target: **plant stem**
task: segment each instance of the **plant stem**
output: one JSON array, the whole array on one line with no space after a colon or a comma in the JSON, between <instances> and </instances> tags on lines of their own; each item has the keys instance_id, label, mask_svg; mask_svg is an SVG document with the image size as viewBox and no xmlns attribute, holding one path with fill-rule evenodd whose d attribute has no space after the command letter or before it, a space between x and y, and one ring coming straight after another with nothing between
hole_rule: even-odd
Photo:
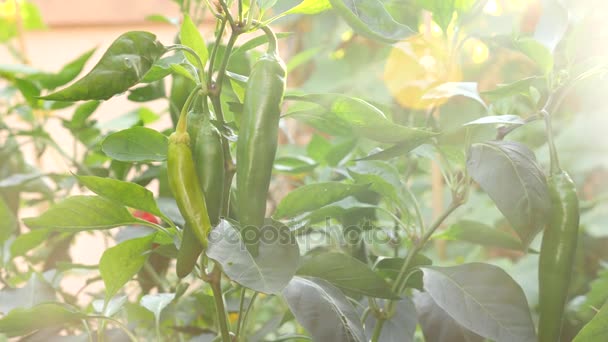
<instances>
[{"instance_id":1,"label":"plant stem","mask_svg":"<svg viewBox=\"0 0 608 342\"><path fill-rule=\"evenodd\" d=\"M226 314L223 296L221 286L221 273L220 266L216 264L212 272L209 276L207 280L211 287L213 294L215 302L218 319L220 327L221 337L223 342L231 342L230 332L228 327Z\"/></svg>"},{"instance_id":2,"label":"plant stem","mask_svg":"<svg viewBox=\"0 0 608 342\"><path fill-rule=\"evenodd\" d=\"M147 274L152 278L154 282L159 288L159 290L165 293L168 292L169 287L165 280L160 277L158 273L154 270L153 266L148 262L150 261L146 261L144 264L144 269Z\"/></svg>"},{"instance_id":3,"label":"plant stem","mask_svg":"<svg viewBox=\"0 0 608 342\"><path fill-rule=\"evenodd\" d=\"M412 262L417 254L422 250L428 241L449 215L453 213L463 202L462 198L454 194L452 202L448 208L438 217L425 233L423 237L415 243L409 252L396 280L393 284L392 291L397 294L401 292L402 284L407 278L407 272L410 267ZM376 326L375 326L371 342L378 342L384 321L388 318L382 316L378 318ZM385 313L392 312L395 303L394 301L390 301L386 308Z\"/></svg>"},{"instance_id":4,"label":"plant stem","mask_svg":"<svg viewBox=\"0 0 608 342\"><path fill-rule=\"evenodd\" d=\"M246 288L242 286L241 291L239 303L239 310L237 323L236 330L236 335L237 341L239 336L241 328L242 315L245 313L243 312L244 306L244 302L245 300Z\"/></svg>"},{"instance_id":5,"label":"plant stem","mask_svg":"<svg viewBox=\"0 0 608 342\"><path fill-rule=\"evenodd\" d=\"M174 50L180 50L188 53L192 56L194 57L197 62L198 66L198 71L197 69L199 81L201 84L205 84L204 71L204 65L200 57L195 51L188 47L184 45L178 44L174 44L176 45L171 45L166 47L166 51L168 52Z\"/></svg>"},{"instance_id":6,"label":"plant stem","mask_svg":"<svg viewBox=\"0 0 608 342\"><path fill-rule=\"evenodd\" d=\"M254 302L258 295L258 292L254 292L254 293L251 298L247 308L244 315L242 323L242 328L240 329L244 332L246 332L247 323L249 315L250 311L251 312Z\"/></svg>"},{"instance_id":7,"label":"plant stem","mask_svg":"<svg viewBox=\"0 0 608 342\"><path fill-rule=\"evenodd\" d=\"M220 5L225 13L225 15L229 22L233 30L236 26L236 25L232 16L230 13L229 8L228 8L225 0L219 0Z\"/></svg>"},{"instance_id":8,"label":"plant stem","mask_svg":"<svg viewBox=\"0 0 608 342\"><path fill-rule=\"evenodd\" d=\"M213 77L212 79L214 64L215 66L215 61L217 56L218 46L220 45L222 37L225 31L227 21L224 19L219 20L220 26L219 30L216 31L215 43L214 44L209 61L208 74L209 75L208 80L208 89L211 89L213 84Z\"/></svg>"}]
</instances>

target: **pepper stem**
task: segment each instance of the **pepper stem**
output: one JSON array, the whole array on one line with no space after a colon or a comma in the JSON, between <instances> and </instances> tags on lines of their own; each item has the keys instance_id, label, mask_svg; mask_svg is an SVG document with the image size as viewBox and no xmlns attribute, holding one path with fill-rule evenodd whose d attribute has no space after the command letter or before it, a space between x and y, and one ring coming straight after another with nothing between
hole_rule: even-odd
<instances>
[{"instance_id":1,"label":"pepper stem","mask_svg":"<svg viewBox=\"0 0 608 342\"><path fill-rule=\"evenodd\" d=\"M267 52L270 54L278 54L278 41L276 36L272 30L267 26L261 26L260 29L262 29L266 35L268 39L268 48Z\"/></svg>"},{"instance_id":2,"label":"pepper stem","mask_svg":"<svg viewBox=\"0 0 608 342\"><path fill-rule=\"evenodd\" d=\"M201 85L199 83L192 91L189 95L183 106L181 110L179 119L176 128L175 132L179 135L187 132L187 114L190 107L199 94L199 90L201 89Z\"/></svg>"}]
</instances>

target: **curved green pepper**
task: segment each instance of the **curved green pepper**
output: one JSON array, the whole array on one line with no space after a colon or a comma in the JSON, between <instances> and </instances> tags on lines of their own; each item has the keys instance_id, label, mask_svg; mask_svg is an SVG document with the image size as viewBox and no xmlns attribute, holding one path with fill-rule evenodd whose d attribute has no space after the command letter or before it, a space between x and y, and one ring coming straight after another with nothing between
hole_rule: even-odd
<instances>
[{"instance_id":1,"label":"curved green pepper","mask_svg":"<svg viewBox=\"0 0 608 342\"><path fill-rule=\"evenodd\" d=\"M239 217L242 229L253 227L257 232L263 226L266 208L266 201L278 140L278 131L280 112L286 85L286 66L277 53L276 38L270 29L263 28L269 37L269 51L259 59L253 67L246 88L243 113L237 143L237 200L239 211ZM253 255L257 254L257 241L247 245Z\"/></svg>"},{"instance_id":2,"label":"curved green pepper","mask_svg":"<svg viewBox=\"0 0 608 342\"><path fill-rule=\"evenodd\" d=\"M577 244L579 221L579 203L574 182L565 171L559 170L551 175L548 180L549 191L552 207L552 214L543 236L540 255L539 276L539 305L540 309L539 326L539 342L556 342L560 340L561 329L564 311L568 293Z\"/></svg>"}]
</instances>

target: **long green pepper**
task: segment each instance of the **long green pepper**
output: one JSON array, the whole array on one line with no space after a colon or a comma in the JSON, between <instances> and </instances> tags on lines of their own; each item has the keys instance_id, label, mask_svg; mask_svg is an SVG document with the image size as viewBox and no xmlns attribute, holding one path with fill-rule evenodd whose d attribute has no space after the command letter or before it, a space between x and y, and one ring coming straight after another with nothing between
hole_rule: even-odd
<instances>
[{"instance_id":1,"label":"long green pepper","mask_svg":"<svg viewBox=\"0 0 608 342\"><path fill-rule=\"evenodd\" d=\"M268 27L263 28L269 39L268 51L254 65L248 81L245 94L243 116L241 121L237 143L237 198L240 226L247 230L252 228L259 232L264 222L266 207L266 200L275 156L278 142L278 130L281 107L286 85L286 71L285 64L278 55L276 37ZM245 240L251 253L257 255L258 248L257 241Z\"/></svg>"},{"instance_id":2,"label":"long green pepper","mask_svg":"<svg viewBox=\"0 0 608 342\"><path fill-rule=\"evenodd\" d=\"M198 87L190 95L183 108L175 131L169 138L167 157L167 168L169 184L177 203L179 209L186 222L181 246L178 252L178 276L183 277L191 271L192 260L196 261L200 252L193 241L197 241L203 249L207 247L207 236L212 227L209 217L205 200L196 171L190 147L190 136L187 131L186 112L196 95ZM191 256L198 252L194 258Z\"/></svg>"},{"instance_id":3,"label":"long green pepper","mask_svg":"<svg viewBox=\"0 0 608 342\"><path fill-rule=\"evenodd\" d=\"M562 324L576 251L579 225L579 201L574 183L569 175L559 167L559 162L552 136L550 118L548 113L544 113L547 126L551 156L551 174L548 180L549 195L552 207L550 220L544 231L541 248L539 264L539 319L538 338L539 342L560 342Z\"/></svg>"}]
</instances>

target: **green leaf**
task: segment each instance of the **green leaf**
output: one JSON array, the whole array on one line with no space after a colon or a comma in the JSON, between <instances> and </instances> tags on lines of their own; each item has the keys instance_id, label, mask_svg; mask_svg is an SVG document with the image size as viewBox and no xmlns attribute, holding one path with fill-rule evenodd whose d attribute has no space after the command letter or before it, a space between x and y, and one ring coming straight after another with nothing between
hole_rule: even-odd
<instances>
[{"instance_id":1,"label":"green leaf","mask_svg":"<svg viewBox=\"0 0 608 342\"><path fill-rule=\"evenodd\" d=\"M51 233L48 229L38 229L30 231L24 234L20 234L12 243L10 247L10 253L12 258L25 255L29 251L34 248L38 246L43 242L47 240L47 236Z\"/></svg>"},{"instance_id":2,"label":"green leaf","mask_svg":"<svg viewBox=\"0 0 608 342\"><path fill-rule=\"evenodd\" d=\"M117 204L113 201L101 197L93 196L72 196L53 206L41 215L37 217L27 218L23 220L26 225L32 229L45 229L60 230L74 232L89 230L106 229L137 223L135 219L124 206Z\"/></svg>"},{"instance_id":3,"label":"green leaf","mask_svg":"<svg viewBox=\"0 0 608 342\"><path fill-rule=\"evenodd\" d=\"M471 176L491 198L516 231L524 246L528 245L545 224L550 214L551 206L545 176L540 168L532 151L521 143L509 141L495 141L473 144L470 149L467 160L467 170Z\"/></svg>"},{"instance_id":4,"label":"green leaf","mask_svg":"<svg viewBox=\"0 0 608 342\"><path fill-rule=\"evenodd\" d=\"M586 324L576 336L573 340L573 342L586 342L603 341L608 339L608 302L603 305L603 306L600 310L590 322Z\"/></svg>"},{"instance_id":5,"label":"green leaf","mask_svg":"<svg viewBox=\"0 0 608 342\"><path fill-rule=\"evenodd\" d=\"M416 307L417 314L420 325L426 341L439 341L462 342L483 342L487 340L460 325L440 307L435 302L426 292L416 292L413 297Z\"/></svg>"},{"instance_id":6,"label":"green leaf","mask_svg":"<svg viewBox=\"0 0 608 342\"><path fill-rule=\"evenodd\" d=\"M396 167L388 163L381 161L358 161L356 165L348 169L349 175L359 184L370 184L370 190L374 191L383 196L389 199L400 206L404 206L404 201L401 195L403 191L403 187L399 178L399 172Z\"/></svg>"},{"instance_id":7,"label":"green leaf","mask_svg":"<svg viewBox=\"0 0 608 342\"><path fill-rule=\"evenodd\" d=\"M424 289L441 308L460 325L486 338L500 342L504 341L533 342L537 340L528 304L522 289L506 272L496 266L480 263L473 263L450 267L423 267L424 277Z\"/></svg>"},{"instance_id":8,"label":"green leaf","mask_svg":"<svg viewBox=\"0 0 608 342\"><path fill-rule=\"evenodd\" d=\"M463 96L475 100L485 108L487 108L487 106L481 98L477 88L478 86L477 82L448 82L439 85L430 89L426 92L422 98L424 100L430 100L443 99L450 98L456 96Z\"/></svg>"},{"instance_id":9,"label":"green leaf","mask_svg":"<svg viewBox=\"0 0 608 342\"><path fill-rule=\"evenodd\" d=\"M394 313L391 314L388 319L383 322L382 331L380 337L382 341L390 341L413 342L417 323L417 316L416 309L412 301L409 297L406 297L394 303ZM377 320L374 314L369 314L365 322L365 331L368 341L372 339L374 329L377 323ZM380 300L378 304L382 307L384 303Z\"/></svg>"},{"instance_id":10,"label":"green leaf","mask_svg":"<svg viewBox=\"0 0 608 342\"><path fill-rule=\"evenodd\" d=\"M601 307L608 299L608 269L604 269L599 271L594 280L590 282L590 290L585 294L585 298L578 308L577 315L582 321L588 321L592 319L598 307Z\"/></svg>"},{"instance_id":11,"label":"green leaf","mask_svg":"<svg viewBox=\"0 0 608 342\"><path fill-rule=\"evenodd\" d=\"M231 280L256 291L271 294L278 294L294 276L299 260L299 248L294 236L286 226L273 220L267 219L264 226L257 232L247 229L240 232L228 221L222 220L218 226L212 230L209 236L209 245L206 253L208 257L220 263L222 269ZM259 251L256 257L251 255L243 239L259 240Z\"/></svg>"},{"instance_id":12,"label":"green leaf","mask_svg":"<svg viewBox=\"0 0 608 342\"><path fill-rule=\"evenodd\" d=\"M533 76L518 80L514 82L506 84L498 84L495 89L490 90L482 92L482 95L490 100L496 100L517 95L526 95L530 93L530 87L535 86L539 86L543 83L543 78L537 76Z\"/></svg>"},{"instance_id":13,"label":"green leaf","mask_svg":"<svg viewBox=\"0 0 608 342\"><path fill-rule=\"evenodd\" d=\"M44 303L28 309L14 309L0 320L0 332L10 337L25 335L41 329L57 327L64 327L69 324L79 323L79 321L87 317L71 306L59 303Z\"/></svg>"},{"instance_id":14,"label":"green leaf","mask_svg":"<svg viewBox=\"0 0 608 342\"><path fill-rule=\"evenodd\" d=\"M380 298L393 299L398 299L399 297L391 291L390 286L378 275L365 264L358 260L352 257L342 253L332 252L316 254L310 258L306 259L297 271L297 274L301 276L308 276L323 279L327 281L348 293Z\"/></svg>"},{"instance_id":15,"label":"green leaf","mask_svg":"<svg viewBox=\"0 0 608 342\"><path fill-rule=\"evenodd\" d=\"M505 125L512 125L519 126L523 125L527 122L519 116L515 115L499 115L497 116L486 116L467 123L463 124L463 126L486 125L498 125L496 124Z\"/></svg>"},{"instance_id":16,"label":"green leaf","mask_svg":"<svg viewBox=\"0 0 608 342\"><path fill-rule=\"evenodd\" d=\"M320 13L332 8L332 6L329 0L304 0L294 7L293 7L281 15L296 14L304 14L311 15Z\"/></svg>"},{"instance_id":17,"label":"green leaf","mask_svg":"<svg viewBox=\"0 0 608 342\"><path fill-rule=\"evenodd\" d=\"M196 26L192 20L189 15L185 15L182 24L180 31L180 40L182 44L186 46L191 48L197 54L201 60L204 67L208 59L209 55L206 44L202 36ZM189 53L183 53L188 60L188 61L197 67L200 67L196 58Z\"/></svg>"},{"instance_id":18,"label":"green leaf","mask_svg":"<svg viewBox=\"0 0 608 342\"><path fill-rule=\"evenodd\" d=\"M232 51L231 56L241 54L243 54L248 51L267 43L269 38L264 34L251 39L242 45L236 48ZM294 34L291 32L276 32L277 39L287 38Z\"/></svg>"},{"instance_id":19,"label":"green leaf","mask_svg":"<svg viewBox=\"0 0 608 342\"><path fill-rule=\"evenodd\" d=\"M141 238L130 239L106 250L100 259L99 268L100 273L105 285L106 294L105 299L106 303L117 294L120 289L140 271L148 257L148 253L154 240L156 234L151 234Z\"/></svg>"},{"instance_id":20,"label":"green leaf","mask_svg":"<svg viewBox=\"0 0 608 342\"><path fill-rule=\"evenodd\" d=\"M285 98L294 100L318 103L326 108L329 112L316 114L327 120L331 120L340 126L347 127L354 133L358 135L378 142L387 143L396 143L420 139L437 135L436 133L427 130L403 126L393 123L385 116L383 112L371 104L363 100L339 94L309 94L297 96L292 95Z\"/></svg>"},{"instance_id":21,"label":"green leaf","mask_svg":"<svg viewBox=\"0 0 608 342\"><path fill-rule=\"evenodd\" d=\"M405 284L405 288L414 288L419 290L423 290L422 273L419 269L420 266L427 266L432 264L432 260L421 254L416 254L407 271L406 271L409 275ZM393 281L397 279L398 275L402 268L405 261L405 259L403 258L394 257L396 258L385 258L379 261L375 266L375 268L383 277L391 279Z\"/></svg>"},{"instance_id":22,"label":"green leaf","mask_svg":"<svg viewBox=\"0 0 608 342\"><path fill-rule=\"evenodd\" d=\"M155 130L138 126L111 134L104 139L101 145L102 151L109 157L115 160L128 162L165 161L166 157L168 145L168 138Z\"/></svg>"},{"instance_id":23,"label":"green leaf","mask_svg":"<svg viewBox=\"0 0 608 342\"><path fill-rule=\"evenodd\" d=\"M178 75L182 76L196 83L198 83L197 81L197 77L182 64L181 63L179 64L171 64L170 67L172 71Z\"/></svg>"},{"instance_id":24,"label":"green leaf","mask_svg":"<svg viewBox=\"0 0 608 342\"><path fill-rule=\"evenodd\" d=\"M28 309L45 302L51 302L56 300L55 290L42 275L33 272L27 283L24 287L13 289L9 288L5 288L0 291L0 313L6 314L15 309L19 308L24 309Z\"/></svg>"},{"instance_id":25,"label":"green leaf","mask_svg":"<svg viewBox=\"0 0 608 342\"><path fill-rule=\"evenodd\" d=\"M67 88L43 97L41 99L59 101L105 100L123 92L139 82L165 51L164 46L156 40L156 36L152 33L139 31L132 31L123 34L113 42L97 64L88 74Z\"/></svg>"},{"instance_id":26,"label":"green leaf","mask_svg":"<svg viewBox=\"0 0 608 342\"><path fill-rule=\"evenodd\" d=\"M343 19L358 33L369 38L389 43L393 43L402 40L415 33L411 28L396 21L389 13L380 0L329 0L332 6Z\"/></svg>"},{"instance_id":27,"label":"green leaf","mask_svg":"<svg viewBox=\"0 0 608 342\"><path fill-rule=\"evenodd\" d=\"M54 89L64 85L75 79L82 71L86 63L97 49L91 49L67 64L57 73L48 73L42 72L33 74L27 77L31 81L37 82L45 89Z\"/></svg>"},{"instance_id":28,"label":"green leaf","mask_svg":"<svg viewBox=\"0 0 608 342\"><path fill-rule=\"evenodd\" d=\"M157 216L163 216L156 203L153 193L147 189L135 183L127 182L114 179L92 176L77 176L80 183L87 187L91 191L116 203L153 214Z\"/></svg>"},{"instance_id":29,"label":"green leaf","mask_svg":"<svg viewBox=\"0 0 608 342\"><path fill-rule=\"evenodd\" d=\"M484 246L495 247L516 250L525 250L525 248L517 238L507 232L493 228L478 222L465 220L452 225L447 229L435 236L435 238L464 241Z\"/></svg>"},{"instance_id":30,"label":"green leaf","mask_svg":"<svg viewBox=\"0 0 608 342\"><path fill-rule=\"evenodd\" d=\"M283 291L283 295L291 311L297 320L312 336L313 341L343 341L362 342L367 341L365 337L359 316L342 292L326 281L316 278L295 276Z\"/></svg>"},{"instance_id":31,"label":"green leaf","mask_svg":"<svg viewBox=\"0 0 608 342\"><path fill-rule=\"evenodd\" d=\"M96 300L91 303L95 311L107 317L112 317L124 306L128 299L126 295L122 295L120 296L116 296L110 299L107 303L103 300Z\"/></svg>"},{"instance_id":32,"label":"green leaf","mask_svg":"<svg viewBox=\"0 0 608 342\"><path fill-rule=\"evenodd\" d=\"M372 151L369 155L363 158L358 159L358 161L386 160L388 160L405 155L412 151L418 147L430 141L431 137L422 137L413 139L409 139L405 141L390 147L383 150L376 150Z\"/></svg>"},{"instance_id":33,"label":"green leaf","mask_svg":"<svg viewBox=\"0 0 608 342\"><path fill-rule=\"evenodd\" d=\"M166 96L165 91L165 87L163 82L155 81L157 82L152 82L144 86L135 88L129 91L128 100L135 102L146 102L155 100L163 98Z\"/></svg>"},{"instance_id":34,"label":"green leaf","mask_svg":"<svg viewBox=\"0 0 608 342\"><path fill-rule=\"evenodd\" d=\"M140 303L143 307L150 311L154 314L157 326L159 324L162 311L173 301L176 295L175 293L159 293L155 294L151 294L145 295L141 298Z\"/></svg>"},{"instance_id":35,"label":"green leaf","mask_svg":"<svg viewBox=\"0 0 608 342\"><path fill-rule=\"evenodd\" d=\"M0 195L0 246L17 230L18 226L17 219L11 209L5 201L3 196Z\"/></svg>"},{"instance_id":36,"label":"green leaf","mask_svg":"<svg viewBox=\"0 0 608 342\"><path fill-rule=\"evenodd\" d=\"M141 83L149 83L160 80L167 76L171 74L172 70L171 65L176 64L185 63L185 56L181 53L175 53L173 55L158 59L152 66L144 76L140 82Z\"/></svg>"},{"instance_id":37,"label":"green leaf","mask_svg":"<svg viewBox=\"0 0 608 342\"><path fill-rule=\"evenodd\" d=\"M293 157L279 157L275 159L273 166L274 170L280 173L293 174L297 174L308 173L315 169L319 165L309 158L302 156L295 156Z\"/></svg>"},{"instance_id":38,"label":"green leaf","mask_svg":"<svg viewBox=\"0 0 608 342\"><path fill-rule=\"evenodd\" d=\"M539 68L540 68L544 75L548 75L553 69L554 63L553 57L550 50L545 46L540 43L536 40L532 38L527 37L523 37L516 40L515 45L518 49L536 63Z\"/></svg>"},{"instance_id":39,"label":"green leaf","mask_svg":"<svg viewBox=\"0 0 608 342\"><path fill-rule=\"evenodd\" d=\"M534 39L544 45L552 54L555 50L555 49L564 36L568 28L569 20L569 15L568 10L564 7L560 1L554 0L542 0L542 13L536 27L534 34Z\"/></svg>"},{"instance_id":40,"label":"green leaf","mask_svg":"<svg viewBox=\"0 0 608 342\"><path fill-rule=\"evenodd\" d=\"M337 182L324 182L305 185L292 191L286 195L277 207L273 217L278 219L294 217L320 208L326 205L333 203L364 190L369 187L366 185L360 185L348 184Z\"/></svg>"}]
</instances>

